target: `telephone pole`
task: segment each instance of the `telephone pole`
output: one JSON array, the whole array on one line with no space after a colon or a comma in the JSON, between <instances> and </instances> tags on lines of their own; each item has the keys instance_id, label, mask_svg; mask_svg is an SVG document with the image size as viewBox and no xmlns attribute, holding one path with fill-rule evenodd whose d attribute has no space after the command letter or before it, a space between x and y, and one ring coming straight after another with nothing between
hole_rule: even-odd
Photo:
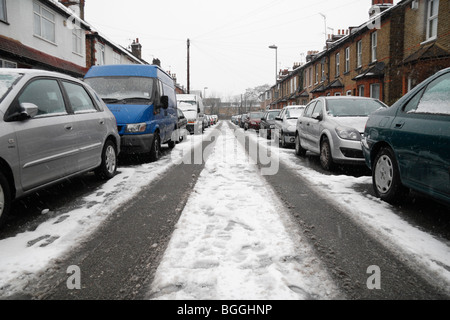
<instances>
[{"instance_id":1,"label":"telephone pole","mask_svg":"<svg viewBox=\"0 0 450 320\"><path fill-rule=\"evenodd\" d=\"M189 95L190 91L190 41L191 40L187 39L187 92Z\"/></svg>"}]
</instances>

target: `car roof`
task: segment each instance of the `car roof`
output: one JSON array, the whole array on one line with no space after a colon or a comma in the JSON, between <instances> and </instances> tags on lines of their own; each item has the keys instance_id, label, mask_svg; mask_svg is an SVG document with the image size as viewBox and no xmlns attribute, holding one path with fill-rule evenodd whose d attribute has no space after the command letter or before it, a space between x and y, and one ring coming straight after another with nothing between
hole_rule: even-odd
<instances>
[{"instance_id":1,"label":"car roof","mask_svg":"<svg viewBox=\"0 0 450 320\"><path fill-rule=\"evenodd\" d=\"M0 68L0 73L11 73L27 75L32 76L47 76L63 78L71 80L74 80L81 81L81 80L65 74L57 72L38 69L34 69L12 68Z\"/></svg>"}]
</instances>

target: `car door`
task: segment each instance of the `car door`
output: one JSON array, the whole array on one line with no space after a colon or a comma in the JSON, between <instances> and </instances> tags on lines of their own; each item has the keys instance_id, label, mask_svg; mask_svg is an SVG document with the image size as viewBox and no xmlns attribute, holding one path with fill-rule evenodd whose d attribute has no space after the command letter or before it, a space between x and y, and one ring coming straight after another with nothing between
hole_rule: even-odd
<instances>
[{"instance_id":1,"label":"car door","mask_svg":"<svg viewBox=\"0 0 450 320\"><path fill-rule=\"evenodd\" d=\"M318 100L314 107L310 118L309 119L309 124L306 129L308 136L310 140L311 146L315 152L319 152L320 148L321 127L321 122L323 117L324 111L324 104L322 100Z\"/></svg>"},{"instance_id":2,"label":"car door","mask_svg":"<svg viewBox=\"0 0 450 320\"><path fill-rule=\"evenodd\" d=\"M303 148L310 150L312 149L312 140L309 134L309 130L308 129L311 124L311 119L312 113L317 102L318 101L313 101L308 105L306 106L305 111L303 115L300 119L299 124L300 131L299 132L301 143Z\"/></svg>"},{"instance_id":3,"label":"car door","mask_svg":"<svg viewBox=\"0 0 450 320\"><path fill-rule=\"evenodd\" d=\"M57 79L41 78L29 82L18 96L12 107L17 108L22 103L32 103L38 107L38 113L34 118L23 121L18 121L13 124L16 134L16 144L19 154L22 188L26 191L63 177L78 170L77 160L78 138L75 133L73 118L67 111L62 92Z\"/></svg>"},{"instance_id":4,"label":"car door","mask_svg":"<svg viewBox=\"0 0 450 320\"><path fill-rule=\"evenodd\" d=\"M71 108L72 113L73 130L79 141L78 166L78 170L83 170L95 167L99 165L101 161L101 156L104 139L107 133L106 123L102 112L99 112L90 95L82 85L74 82L62 81L63 86Z\"/></svg>"},{"instance_id":5,"label":"car door","mask_svg":"<svg viewBox=\"0 0 450 320\"><path fill-rule=\"evenodd\" d=\"M450 189L450 76L449 72L430 82L427 87L420 91L399 110L392 124L392 143L397 154L403 182L413 184L417 187L449 195Z\"/></svg>"}]
</instances>

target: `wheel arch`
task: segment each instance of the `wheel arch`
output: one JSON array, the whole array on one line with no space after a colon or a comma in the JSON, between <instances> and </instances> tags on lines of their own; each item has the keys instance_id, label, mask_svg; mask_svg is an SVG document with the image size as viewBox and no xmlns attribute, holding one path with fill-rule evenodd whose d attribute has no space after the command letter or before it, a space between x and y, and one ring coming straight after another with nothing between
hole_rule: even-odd
<instances>
[{"instance_id":1,"label":"wheel arch","mask_svg":"<svg viewBox=\"0 0 450 320\"><path fill-rule=\"evenodd\" d=\"M4 174L6 179L7 179L10 189L11 194L11 198L14 199L16 196L16 191L14 175L11 168L7 162L2 158L0 158L0 171Z\"/></svg>"}]
</instances>

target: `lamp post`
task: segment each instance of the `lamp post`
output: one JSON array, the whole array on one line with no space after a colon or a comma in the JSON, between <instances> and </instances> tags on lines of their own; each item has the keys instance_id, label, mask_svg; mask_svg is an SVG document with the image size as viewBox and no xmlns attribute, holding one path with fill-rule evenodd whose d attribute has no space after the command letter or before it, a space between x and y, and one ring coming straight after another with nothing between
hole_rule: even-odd
<instances>
[{"instance_id":1,"label":"lamp post","mask_svg":"<svg viewBox=\"0 0 450 320\"><path fill-rule=\"evenodd\" d=\"M276 52L275 57L275 85L277 82L277 63L278 65L277 58L277 51L278 47L276 45L272 45L268 47L271 49L275 49L275 54Z\"/></svg>"},{"instance_id":2,"label":"lamp post","mask_svg":"<svg viewBox=\"0 0 450 320\"><path fill-rule=\"evenodd\" d=\"M208 87L204 87L204 97L202 98L206 99L206 89L208 89Z\"/></svg>"}]
</instances>

